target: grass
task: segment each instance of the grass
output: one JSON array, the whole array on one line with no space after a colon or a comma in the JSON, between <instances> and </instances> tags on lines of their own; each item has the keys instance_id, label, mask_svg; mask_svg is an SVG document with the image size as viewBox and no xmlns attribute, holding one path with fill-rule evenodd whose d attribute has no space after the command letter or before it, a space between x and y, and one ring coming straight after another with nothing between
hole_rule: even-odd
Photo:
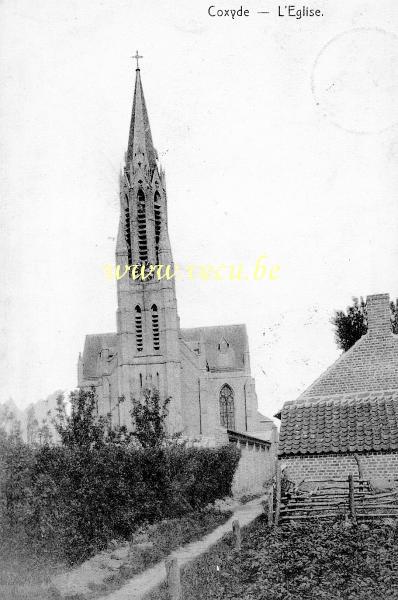
<instances>
[{"instance_id":1,"label":"grass","mask_svg":"<svg viewBox=\"0 0 398 600\"><path fill-rule=\"evenodd\" d=\"M181 579L184 600L329 600L398 600L398 532L396 526L377 524L348 527L342 522L319 523L314 521L309 525L285 525L273 530L268 528L265 517L261 516L242 532L243 536L241 553L234 549L232 535L226 536L206 554L183 569ZM164 584L159 590L148 596L148 600L170 600Z\"/></svg>"},{"instance_id":2,"label":"grass","mask_svg":"<svg viewBox=\"0 0 398 600\"><path fill-rule=\"evenodd\" d=\"M152 547L138 549L132 551L127 559L123 562L123 566L103 583L91 585L92 591L89 597L96 598L121 587L128 579L142 572L164 558L171 552L178 547L200 539L230 518L231 513L223 512L213 509L204 509L189 514L180 518L166 519L140 530L132 540L138 535L145 538L148 542L152 543ZM53 562L49 556L39 556L30 551L16 540L4 540L0 547L0 600L56 600L58 596L49 586L52 576L67 569L65 564Z\"/></svg>"},{"instance_id":3,"label":"grass","mask_svg":"<svg viewBox=\"0 0 398 600\"><path fill-rule=\"evenodd\" d=\"M53 600L55 596L48 588L51 578L66 568L66 564L55 561L49 556L38 555L33 552L19 540L2 539L0 543L0 596L1 600Z\"/></svg>"},{"instance_id":4,"label":"grass","mask_svg":"<svg viewBox=\"0 0 398 600\"><path fill-rule=\"evenodd\" d=\"M166 557L177 548L200 539L228 520L231 516L231 512L222 512L212 509L203 509L177 519L167 519L146 528L147 540L153 544L152 548L139 549L131 553L128 561L123 564L122 568L104 583L93 587L93 597L110 592L121 587L127 580L149 568Z\"/></svg>"}]
</instances>

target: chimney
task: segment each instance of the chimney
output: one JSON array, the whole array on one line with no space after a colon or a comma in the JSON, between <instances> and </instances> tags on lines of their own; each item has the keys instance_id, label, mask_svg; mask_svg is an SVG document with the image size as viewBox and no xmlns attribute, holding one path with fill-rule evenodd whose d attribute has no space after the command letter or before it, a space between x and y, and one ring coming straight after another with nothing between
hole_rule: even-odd
<instances>
[{"instance_id":1,"label":"chimney","mask_svg":"<svg viewBox=\"0 0 398 600\"><path fill-rule=\"evenodd\" d=\"M391 333L392 329L391 325L390 308L390 301L389 294L377 294L368 296L366 301L367 305L368 332L370 336L385 336Z\"/></svg>"}]
</instances>

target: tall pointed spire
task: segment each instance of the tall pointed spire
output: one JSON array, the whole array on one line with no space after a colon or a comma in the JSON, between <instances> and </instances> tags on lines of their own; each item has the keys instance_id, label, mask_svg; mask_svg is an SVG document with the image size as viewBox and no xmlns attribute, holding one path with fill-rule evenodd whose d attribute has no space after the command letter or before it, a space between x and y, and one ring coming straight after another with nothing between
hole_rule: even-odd
<instances>
[{"instance_id":1,"label":"tall pointed spire","mask_svg":"<svg viewBox=\"0 0 398 600\"><path fill-rule=\"evenodd\" d=\"M156 152L153 145L150 127L140 75L140 69L137 67L133 103L130 126L127 156L127 162L139 162L143 163L147 162L151 170L156 164Z\"/></svg>"}]
</instances>

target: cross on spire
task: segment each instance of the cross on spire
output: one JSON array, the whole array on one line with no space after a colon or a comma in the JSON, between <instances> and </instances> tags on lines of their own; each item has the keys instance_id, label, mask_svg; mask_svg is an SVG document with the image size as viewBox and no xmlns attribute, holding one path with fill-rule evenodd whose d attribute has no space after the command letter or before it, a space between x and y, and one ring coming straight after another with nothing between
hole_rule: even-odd
<instances>
[{"instance_id":1,"label":"cross on spire","mask_svg":"<svg viewBox=\"0 0 398 600\"><path fill-rule=\"evenodd\" d=\"M137 63L136 69L139 70L139 59L143 58L143 56L139 55L138 50L136 50L136 54L130 58L134 58L136 59L136 63Z\"/></svg>"}]
</instances>

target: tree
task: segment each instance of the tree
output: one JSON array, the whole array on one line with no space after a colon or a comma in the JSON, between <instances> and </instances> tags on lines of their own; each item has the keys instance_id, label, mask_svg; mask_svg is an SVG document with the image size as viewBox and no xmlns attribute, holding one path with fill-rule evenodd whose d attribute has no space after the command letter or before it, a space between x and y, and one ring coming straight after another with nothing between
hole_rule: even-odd
<instances>
[{"instance_id":1,"label":"tree","mask_svg":"<svg viewBox=\"0 0 398 600\"><path fill-rule=\"evenodd\" d=\"M56 431L60 437L62 445L74 449L84 449L88 450L111 444L128 444L135 440L144 448L162 446L166 437L165 423L168 412L167 407L171 398L161 401L159 393L156 389L145 389L138 401L132 399L132 408L130 412L133 431L128 432L125 426L112 426L110 415L104 416L98 415L95 388L89 390L78 390L70 393L70 410L68 410L62 393L57 399L56 417L52 420ZM118 399L119 404L124 401L124 396Z\"/></svg>"},{"instance_id":2,"label":"tree","mask_svg":"<svg viewBox=\"0 0 398 600\"><path fill-rule=\"evenodd\" d=\"M37 441L37 437L39 425L37 418L36 419L35 409L32 404L27 411L27 444L34 445Z\"/></svg>"},{"instance_id":3,"label":"tree","mask_svg":"<svg viewBox=\"0 0 398 600\"><path fill-rule=\"evenodd\" d=\"M398 297L395 301L396 302L392 301L390 303L391 314L392 328L393 333L398 334Z\"/></svg>"},{"instance_id":4,"label":"tree","mask_svg":"<svg viewBox=\"0 0 398 600\"><path fill-rule=\"evenodd\" d=\"M145 448L161 446L164 442L167 434L165 424L168 412L167 408L171 398L167 398L162 402L160 399L159 391L155 389L144 389L141 397L138 401L133 399L133 406L131 414L133 422L133 429L132 436L138 440L141 446Z\"/></svg>"},{"instance_id":5,"label":"tree","mask_svg":"<svg viewBox=\"0 0 398 600\"><path fill-rule=\"evenodd\" d=\"M335 338L337 346L345 352L354 345L367 331L368 327L366 303L362 296L360 299L352 297L353 304L347 308L346 312L342 311L335 311L335 315L332 317L331 322L335 328ZM398 334L398 299L390 302L391 314L392 333Z\"/></svg>"},{"instance_id":6,"label":"tree","mask_svg":"<svg viewBox=\"0 0 398 600\"><path fill-rule=\"evenodd\" d=\"M95 447L99 448L111 443L116 444L124 444L130 440L131 435L124 426L112 427L110 416L98 415L97 404L97 400L95 389L91 387L90 391L81 389L71 392L69 396L70 410L67 406L63 395L58 395L57 402L56 414L52 421L56 431L60 437L61 444L72 449L76 449L89 450ZM123 398L119 398L119 402L123 402Z\"/></svg>"},{"instance_id":7,"label":"tree","mask_svg":"<svg viewBox=\"0 0 398 600\"><path fill-rule=\"evenodd\" d=\"M10 442L21 443L22 441L21 423L15 416L14 412L6 405L0 405L0 429L2 432L3 437L7 438Z\"/></svg>"},{"instance_id":8,"label":"tree","mask_svg":"<svg viewBox=\"0 0 398 600\"><path fill-rule=\"evenodd\" d=\"M84 390L80 389L70 393L69 397L70 403L70 413L68 409L62 394L58 396L57 401L56 415L53 421L54 426L60 437L62 445L71 448L89 449L95 446L102 445L106 436L107 424L106 418L96 416L96 398L94 390Z\"/></svg>"},{"instance_id":9,"label":"tree","mask_svg":"<svg viewBox=\"0 0 398 600\"><path fill-rule=\"evenodd\" d=\"M52 438L52 436L51 431L46 418L45 418L43 419L42 420L42 425L38 428L37 432L37 436L39 445L45 445L50 443Z\"/></svg>"}]
</instances>

